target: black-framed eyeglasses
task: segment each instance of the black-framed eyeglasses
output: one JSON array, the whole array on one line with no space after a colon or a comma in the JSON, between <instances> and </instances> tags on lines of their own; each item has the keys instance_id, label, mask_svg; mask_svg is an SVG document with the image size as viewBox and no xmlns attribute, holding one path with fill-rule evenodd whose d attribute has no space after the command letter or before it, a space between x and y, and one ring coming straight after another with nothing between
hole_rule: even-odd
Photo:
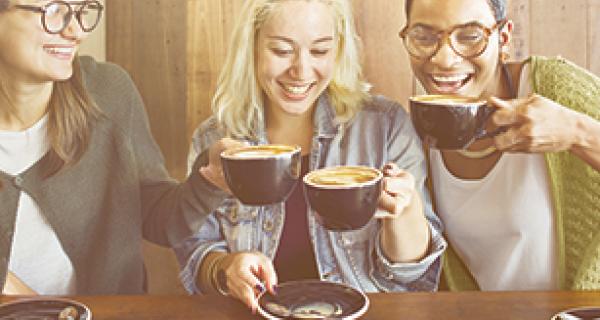
<instances>
[{"instance_id":1,"label":"black-framed eyeglasses","mask_svg":"<svg viewBox=\"0 0 600 320\"><path fill-rule=\"evenodd\" d=\"M443 42L447 39L450 46L455 53L464 58L472 58L481 55L486 49L489 42L490 35L497 29L501 29L507 21L502 19L489 28L477 22L469 23L455 26L448 30L437 30L428 26L418 24L411 27L405 27L399 34L404 41L405 46L410 55L419 59L428 59L434 56L438 52L441 47Z\"/></svg>"},{"instance_id":2,"label":"black-framed eyeglasses","mask_svg":"<svg viewBox=\"0 0 600 320\"><path fill-rule=\"evenodd\" d=\"M50 34L59 34L68 27L74 15L81 28L85 32L90 32L96 28L101 18L104 7L100 2L95 0L87 1L75 1L69 2L58 0L50 2L43 6L17 5L14 7L21 9L41 13L41 22L46 32ZM78 6L75 10L74 6Z\"/></svg>"}]
</instances>

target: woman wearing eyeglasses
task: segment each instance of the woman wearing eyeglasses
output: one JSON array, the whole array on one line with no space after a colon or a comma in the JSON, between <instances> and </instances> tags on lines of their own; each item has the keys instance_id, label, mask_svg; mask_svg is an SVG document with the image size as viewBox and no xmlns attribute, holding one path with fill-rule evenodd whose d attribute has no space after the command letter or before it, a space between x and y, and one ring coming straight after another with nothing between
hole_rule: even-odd
<instances>
[{"instance_id":1,"label":"woman wearing eyeglasses","mask_svg":"<svg viewBox=\"0 0 600 320\"><path fill-rule=\"evenodd\" d=\"M442 218L451 248L444 259L443 270L447 284L452 290L523 290L600 289L600 237L596 237L600 218L600 122L600 79L565 60L534 57L520 63L506 63L506 54L514 23L506 19L506 0L408 0L406 4L407 26L401 33L410 56L413 72L429 94L457 94L487 98L497 108L490 125L507 130L492 139L481 139L462 151L429 150L430 165L437 212Z\"/></svg>"},{"instance_id":2,"label":"woman wearing eyeglasses","mask_svg":"<svg viewBox=\"0 0 600 320\"><path fill-rule=\"evenodd\" d=\"M121 69L113 65L96 63L93 59L76 57L78 46L96 26L103 8L99 1L50 1L0 0L0 286L5 294L42 294L61 295L84 294L137 294L145 292L145 275L140 247L142 237L165 246L171 245L188 236L204 222L204 212L211 212L223 199L224 193L195 172L181 185L168 178L161 154L151 135L141 99L131 80Z\"/></svg>"}]
</instances>

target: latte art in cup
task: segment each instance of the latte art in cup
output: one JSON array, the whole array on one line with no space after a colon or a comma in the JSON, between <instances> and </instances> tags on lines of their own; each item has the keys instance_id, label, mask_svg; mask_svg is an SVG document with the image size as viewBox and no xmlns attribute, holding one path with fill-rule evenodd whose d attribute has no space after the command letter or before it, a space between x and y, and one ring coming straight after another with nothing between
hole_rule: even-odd
<instances>
[{"instance_id":1,"label":"latte art in cup","mask_svg":"<svg viewBox=\"0 0 600 320\"><path fill-rule=\"evenodd\" d=\"M331 168L314 171L307 176L306 181L312 184L326 186L345 186L356 185L370 182L378 178L379 174L377 171L362 167L337 167L335 168Z\"/></svg>"},{"instance_id":2,"label":"latte art in cup","mask_svg":"<svg viewBox=\"0 0 600 320\"><path fill-rule=\"evenodd\" d=\"M301 150L300 146L280 145L267 145L247 146L226 150L221 153L221 161L226 182L233 195L246 205L269 205L285 201L294 188L300 176L301 162Z\"/></svg>"},{"instance_id":3,"label":"latte art in cup","mask_svg":"<svg viewBox=\"0 0 600 320\"><path fill-rule=\"evenodd\" d=\"M222 156L227 158L244 159L250 159L270 157L296 152L299 148L298 147L283 145L260 145L256 146L252 146L242 147L231 150L225 151Z\"/></svg>"},{"instance_id":4,"label":"latte art in cup","mask_svg":"<svg viewBox=\"0 0 600 320\"><path fill-rule=\"evenodd\" d=\"M316 220L328 230L339 231L355 230L363 227L371 220L377 208L382 186L383 173L377 169L365 166L339 166L316 170L309 173L303 178L305 195L308 203L315 213Z\"/></svg>"}]
</instances>

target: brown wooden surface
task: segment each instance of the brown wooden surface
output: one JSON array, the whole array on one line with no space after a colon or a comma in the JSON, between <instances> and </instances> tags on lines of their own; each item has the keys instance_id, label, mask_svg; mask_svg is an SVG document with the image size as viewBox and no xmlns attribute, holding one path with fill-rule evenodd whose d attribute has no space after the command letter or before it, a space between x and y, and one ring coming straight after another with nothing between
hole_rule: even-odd
<instances>
[{"instance_id":1,"label":"brown wooden surface","mask_svg":"<svg viewBox=\"0 0 600 320\"><path fill-rule=\"evenodd\" d=\"M371 305L363 319L370 320L403 319L419 320L424 319L479 319L497 320L516 319L549 319L553 315L565 309L584 306L600 306L600 292L510 292L486 293L476 292L454 293L443 293L369 294ZM229 298L216 296L88 296L73 298L91 307L94 320L118 319L123 320L145 320L236 319L260 319L251 314L249 310L239 302ZM0 302L7 302L15 298L0 297Z\"/></svg>"}]
</instances>

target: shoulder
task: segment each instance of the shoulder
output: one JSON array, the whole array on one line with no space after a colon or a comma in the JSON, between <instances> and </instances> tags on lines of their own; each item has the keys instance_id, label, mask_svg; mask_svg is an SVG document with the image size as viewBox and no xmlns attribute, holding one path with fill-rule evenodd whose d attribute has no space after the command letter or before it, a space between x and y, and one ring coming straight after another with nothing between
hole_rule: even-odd
<instances>
[{"instance_id":1,"label":"shoulder","mask_svg":"<svg viewBox=\"0 0 600 320\"><path fill-rule=\"evenodd\" d=\"M375 117L379 117L391 120L396 121L400 119L408 118L408 114L401 104L384 96L380 95L371 96L366 102L365 100L363 107L359 116Z\"/></svg>"},{"instance_id":2,"label":"shoulder","mask_svg":"<svg viewBox=\"0 0 600 320\"><path fill-rule=\"evenodd\" d=\"M600 78L596 75L572 62L561 57L549 57L533 56L528 59L530 66L530 79L535 92L554 101L577 111L584 112L588 114L595 114L599 105L600 97Z\"/></svg>"},{"instance_id":3,"label":"shoulder","mask_svg":"<svg viewBox=\"0 0 600 320\"><path fill-rule=\"evenodd\" d=\"M133 86L133 82L128 74L124 69L117 65L112 63L98 62L93 58L88 56L83 56L79 58L82 73L85 84L88 90L109 89L115 89L125 85L128 87Z\"/></svg>"},{"instance_id":4,"label":"shoulder","mask_svg":"<svg viewBox=\"0 0 600 320\"><path fill-rule=\"evenodd\" d=\"M145 109L140 95L134 83L128 73L122 68L116 64L99 62L89 56L84 56L79 58L83 81L86 89L100 109L102 113L113 120L121 122L131 117L138 117L142 114L145 114Z\"/></svg>"}]
</instances>

